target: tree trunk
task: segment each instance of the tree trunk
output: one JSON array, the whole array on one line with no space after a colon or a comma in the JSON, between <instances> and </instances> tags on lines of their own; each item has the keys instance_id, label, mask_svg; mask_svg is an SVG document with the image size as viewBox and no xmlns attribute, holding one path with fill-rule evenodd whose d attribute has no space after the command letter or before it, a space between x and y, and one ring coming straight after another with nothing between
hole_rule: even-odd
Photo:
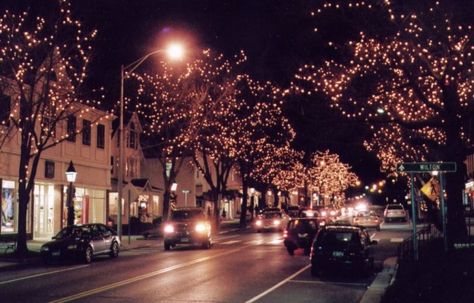
<instances>
[{"instance_id":1,"label":"tree trunk","mask_svg":"<svg viewBox=\"0 0 474 303\"><path fill-rule=\"evenodd\" d=\"M213 202L214 220L214 229L216 232L219 231L220 227L220 203L222 195L221 193L217 191L213 191L213 195L212 193L213 198Z\"/></svg>"},{"instance_id":2,"label":"tree trunk","mask_svg":"<svg viewBox=\"0 0 474 303\"><path fill-rule=\"evenodd\" d=\"M170 211L170 192L168 188L166 188L164 193L163 196L163 221L167 221L169 219Z\"/></svg>"},{"instance_id":3,"label":"tree trunk","mask_svg":"<svg viewBox=\"0 0 474 303\"><path fill-rule=\"evenodd\" d=\"M27 244L27 211L28 205L30 198L30 193L27 186L27 168L29 161L28 155L22 151L20 156L19 175L19 196L18 219L18 224L17 245L16 252L19 258L22 258L26 256L28 251Z\"/></svg>"},{"instance_id":4,"label":"tree trunk","mask_svg":"<svg viewBox=\"0 0 474 303\"><path fill-rule=\"evenodd\" d=\"M446 173L447 211L447 231L448 241L451 247L458 241L461 241L467 237L467 230L463 211L462 198L466 173L466 167L464 163L466 156L466 152L464 144L461 138L462 126L457 114L461 112L460 104L455 87L451 85L443 88L443 99L445 100L446 120L446 145L444 161L454 161L457 165L457 169L456 173Z\"/></svg>"},{"instance_id":5,"label":"tree trunk","mask_svg":"<svg viewBox=\"0 0 474 303\"><path fill-rule=\"evenodd\" d=\"M242 229L246 228L246 222L247 224L246 216L247 210L248 190L248 185L246 181L244 176L242 181L243 189L243 195L241 207L240 222L239 224Z\"/></svg>"}]
</instances>

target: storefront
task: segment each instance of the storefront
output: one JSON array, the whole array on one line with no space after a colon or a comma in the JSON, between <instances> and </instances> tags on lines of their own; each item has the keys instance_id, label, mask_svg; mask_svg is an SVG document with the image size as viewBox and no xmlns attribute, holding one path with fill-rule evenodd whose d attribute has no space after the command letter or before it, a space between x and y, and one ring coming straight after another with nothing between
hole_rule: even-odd
<instances>
[{"instance_id":1,"label":"storefront","mask_svg":"<svg viewBox=\"0 0 474 303\"><path fill-rule=\"evenodd\" d=\"M36 184L34 187L33 212L34 216L33 221L33 239L49 239L54 235L55 231L54 227L55 211L55 203L54 184Z\"/></svg>"},{"instance_id":2,"label":"storefront","mask_svg":"<svg viewBox=\"0 0 474 303\"><path fill-rule=\"evenodd\" d=\"M75 187L74 197L73 199L74 203L75 217L74 224L98 223L106 223L106 190L91 189L80 187ZM66 226L67 216L67 187L64 187L63 194L63 226Z\"/></svg>"}]
</instances>

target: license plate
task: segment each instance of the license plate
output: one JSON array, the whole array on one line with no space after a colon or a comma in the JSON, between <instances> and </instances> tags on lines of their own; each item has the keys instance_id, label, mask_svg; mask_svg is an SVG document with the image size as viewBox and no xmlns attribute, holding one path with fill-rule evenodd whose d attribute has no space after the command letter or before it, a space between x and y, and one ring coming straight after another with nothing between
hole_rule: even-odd
<instances>
[{"instance_id":1,"label":"license plate","mask_svg":"<svg viewBox=\"0 0 474 303\"><path fill-rule=\"evenodd\" d=\"M52 254L52 256L59 256L60 255L60 251L53 251Z\"/></svg>"},{"instance_id":2,"label":"license plate","mask_svg":"<svg viewBox=\"0 0 474 303\"><path fill-rule=\"evenodd\" d=\"M335 257L343 257L344 253L340 251L335 251L331 254Z\"/></svg>"},{"instance_id":3,"label":"license plate","mask_svg":"<svg viewBox=\"0 0 474 303\"><path fill-rule=\"evenodd\" d=\"M181 238L181 242L189 242L189 238Z\"/></svg>"}]
</instances>

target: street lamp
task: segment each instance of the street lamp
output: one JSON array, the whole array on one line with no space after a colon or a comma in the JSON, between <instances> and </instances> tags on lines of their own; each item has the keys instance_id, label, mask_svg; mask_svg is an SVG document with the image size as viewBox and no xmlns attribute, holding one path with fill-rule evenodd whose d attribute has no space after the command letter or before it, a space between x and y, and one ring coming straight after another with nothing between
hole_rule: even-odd
<instances>
[{"instance_id":1,"label":"street lamp","mask_svg":"<svg viewBox=\"0 0 474 303\"><path fill-rule=\"evenodd\" d=\"M69 166L65 172L67 181L69 182L68 190L67 205L67 226L71 226L74 225L75 214L74 213L73 189L73 183L75 182L77 174L72 161L70 161Z\"/></svg>"},{"instance_id":2,"label":"street lamp","mask_svg":"<svg viewBox=\"0 0 474 303\"><path fill-rule=\"evenodd\" d=\"M118 190L117 221L117 233L120 239L122 235L122 200L123 178L124 154L124 135L123 131L124 123L124 85L125 73L130 74L151 56L160 53L165 52L171 60L179 60L183 58L184 54L184 49L182 45L177 43L172 43L165 49L161 49L151 52L127 65L128 66L121 65L121 75L120 79L121 83L120 88L120 109L119 132L119 156L118 179Z\"/></svg>"}]
</instances>

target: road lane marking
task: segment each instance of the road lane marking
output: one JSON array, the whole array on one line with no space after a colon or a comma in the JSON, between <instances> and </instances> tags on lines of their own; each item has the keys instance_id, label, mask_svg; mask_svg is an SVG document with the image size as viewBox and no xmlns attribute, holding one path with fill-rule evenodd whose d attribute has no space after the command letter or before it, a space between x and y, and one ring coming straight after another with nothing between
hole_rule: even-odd
<instances>
[{"instance_id":1,"label":"road lane marking","mask_svg":"<svg viewBox=\"0 0 474 303\"><path fill-rule=\"evenodd\" d=\"M262 297L276 289L286 283L293 278L298 275L302 272L311 267L311 264L308 265L299 270L295 273L283 280L277 284L263 292L247 301L244 303L251 303L256 301Z\"/></svg>"},{"instance_id":2,"label":"road lane marking","mask_svg":"<svg viewBox=\"0 0 474 303\"><path fill-rule=\"evenodd\" d=\"M81 292L70 296L51 301L48 303L57 303L68 302L76 300L96 294L120 287L129 284L153 277L179 269L203 262L223 256L231 254L247 248L250 246L244 246L239 248L230 250L228 251L211 256L196 259L183 263L172 266L138 276L117 282L106 285L86 291Z\"/></svg>"},{"instance_id":3,"label":"road lane marking","mask_svg":"<svg viewBox=\"0 0 474 303\"><path fill-rule=\"evenodd\" d=\"M328 281L310 280L290 280L289 283L296 283L315 284L323 284L327 285L328 284L346 286L350 286L367 287L367 284L365 283L357 283L351 282L353 283L347 282L334 282Z\"/></svg>"},{"instance_id":4,"label":"road lane marking","mask_svg":"<svg viewBox=\"0 0 474 303\"><path fill-rule=\"evenodd\" d=\"M218 244L224 245L228 245L238 243L242 241L243 240L231 240L229 241L228 241L220 243Z\"/></svg>"},{"instance_id":5,"label":"road lane marking","mask_svg":"<svg viewBox=\"0 0 474 303\"><path fill-rule=\"evenodd\" d=\"M32 275L14 279L0 282L0 285L3 285L13 283L19 281L35 278L53 274L63 272L69 271L86 267L91 266L89 265L79 265L81 266L77 266L69 268L53 271L42 273Z\"/></svg>"},{"instance_id":6,"label":"road lane marking","mask_svg":"<svg viewBox=\"0 0 474 303\"><path fill-rule=\"evenodd\" d=\"M404 241L404 239L402 238L392 238L391 237L390 242L396 243L400 243Z\"/></svg>"},{"instance_id":7,"label":"road lane marking","mask_svg":"<svg viewBox=\"0 0 474 303\"><path fill-rule=\"evenodd\" d=\"M278 245L282 243L283 243L283 239L274 239L276 240L269 241L268 244L273 245Z\"/></svg>"}]
</instances>

